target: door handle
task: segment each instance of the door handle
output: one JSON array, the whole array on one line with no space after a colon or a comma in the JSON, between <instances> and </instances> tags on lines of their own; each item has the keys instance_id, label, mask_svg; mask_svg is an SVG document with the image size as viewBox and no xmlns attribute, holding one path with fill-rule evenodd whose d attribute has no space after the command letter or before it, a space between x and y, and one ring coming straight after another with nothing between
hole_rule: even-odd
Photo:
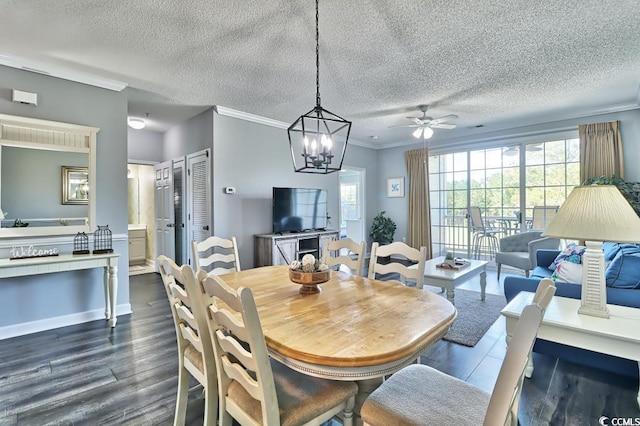
<instances>
[{"instance_id":1,"label":"door handle","mask_svg":"<svg viewBox=\"0 0 640 426\"><path fill-rule=\"evenodd\" d=\"M170 223L166 225L166 226L170 228L174 227L174 224Z\"/></svg>"},{"instance_id":2,"label":"door handle","mask_svg":"<svg viewBox=\"0 0 640 426\"><path fill-rule=\"evenodd\" d=\"M207 225L206 225L201 228L206 231L210 230L209 229L209 226Z\"/></svg>"}]
</instances>

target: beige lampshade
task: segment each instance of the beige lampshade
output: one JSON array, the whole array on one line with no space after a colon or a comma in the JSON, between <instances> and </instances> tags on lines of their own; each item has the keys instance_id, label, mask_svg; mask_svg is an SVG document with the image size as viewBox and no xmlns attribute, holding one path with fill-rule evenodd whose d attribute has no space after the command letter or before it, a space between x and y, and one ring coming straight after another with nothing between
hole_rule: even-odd
<instances>
[{"instance_id":1,"label":"beige lampshade","mask_svg":"<svg viewBox=\"0 0 640 426\"><path fill-rule=\"evenodd\" d=\"M542 236L579 240L639 243L640 239L640 219L629 203L615 186L609 185L594 185L590 186L579 186L574 188L544 231Z\"/></svg>"}]
</instances>

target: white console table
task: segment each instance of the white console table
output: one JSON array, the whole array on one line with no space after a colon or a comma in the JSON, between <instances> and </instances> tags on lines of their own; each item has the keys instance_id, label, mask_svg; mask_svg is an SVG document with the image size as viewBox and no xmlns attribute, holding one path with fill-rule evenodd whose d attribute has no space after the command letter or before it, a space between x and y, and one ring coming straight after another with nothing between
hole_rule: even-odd
<instances>
[{"instance_id":1,"label":"white console table","mask_svg":"<svg viewBox=\"0 0 640 426\"><path fill-rule=\"evenodd\" d=\"M0 259L0 278L5 278L80 270L104 267L105 316L112 328L115 327L117 321L116 314L117 282L117 265L119 254L115 253L110 253L106 254L98 254L76 255L66 254L55 256L18 259Z\"/></svg>"},{"instance_id":2,"label":"white console table","mask_svg":"<svg viewBox=\"0 0 640 426\"><path fill-rule=\"evenodd\" d=\"M580 300L576 299L554 296L546 311L541 325L537 337L545 340L616 356L636 361L640 367L640 309L608 304L611 317L607 319L577 313L580 306ZM531 303L534 293L520 292L501 312L506 318L507 342L509 342L521 313L525 306ZM532 357L530 357L524 375L529 378L533 375L533 366ZM640 389L636 400L640 407Z\"/></svg>"}]
</instances>

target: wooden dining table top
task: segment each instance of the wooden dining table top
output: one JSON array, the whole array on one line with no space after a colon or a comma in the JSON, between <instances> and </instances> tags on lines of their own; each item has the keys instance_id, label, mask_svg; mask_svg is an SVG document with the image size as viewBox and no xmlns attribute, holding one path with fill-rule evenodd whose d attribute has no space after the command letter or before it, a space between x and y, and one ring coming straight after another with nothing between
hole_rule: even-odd
<instances>
[{"instance_id":1,"label":"wooden dining table top","mask_svg":"<svg viewBox=\"0 0 640 426\"><path fill-rule=\"evenodd\" d=\"M358 277L342 272L332 271L329 281L320 284L321 293L305 295L299 293L300 285L289 280L288 266L267 266L219 276L234 289L244 286L252 289L268 349L287 358L314 365L334 367L358 367L375 366L406 359L419 353L443 336L456 318L457 312L454 306L444 298L434 293L404 286L398 283Z\"/></svg>"}]
</instances>

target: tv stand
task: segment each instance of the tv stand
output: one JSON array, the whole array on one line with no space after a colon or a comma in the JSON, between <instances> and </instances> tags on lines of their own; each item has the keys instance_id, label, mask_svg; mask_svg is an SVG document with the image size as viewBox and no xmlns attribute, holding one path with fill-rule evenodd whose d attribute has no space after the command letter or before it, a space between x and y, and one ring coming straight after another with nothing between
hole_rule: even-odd
<instances>
[{"instance_id":1,"label":"tv stand","mask_svg":"<svg viewBox=\"0 0 640 426\"><path fill-rule=\"evenodd\" d=\"M322 231L306 231L298 233L279 234L275 233L254 235L254 261L255 267L275 265L288 265L294 260L299 260L306 254L313 254L317 259L321 257L322 249L327 239L333 240L339 238L339 231L335 230L326 230Z\"/></svg>"}]
</instances>

